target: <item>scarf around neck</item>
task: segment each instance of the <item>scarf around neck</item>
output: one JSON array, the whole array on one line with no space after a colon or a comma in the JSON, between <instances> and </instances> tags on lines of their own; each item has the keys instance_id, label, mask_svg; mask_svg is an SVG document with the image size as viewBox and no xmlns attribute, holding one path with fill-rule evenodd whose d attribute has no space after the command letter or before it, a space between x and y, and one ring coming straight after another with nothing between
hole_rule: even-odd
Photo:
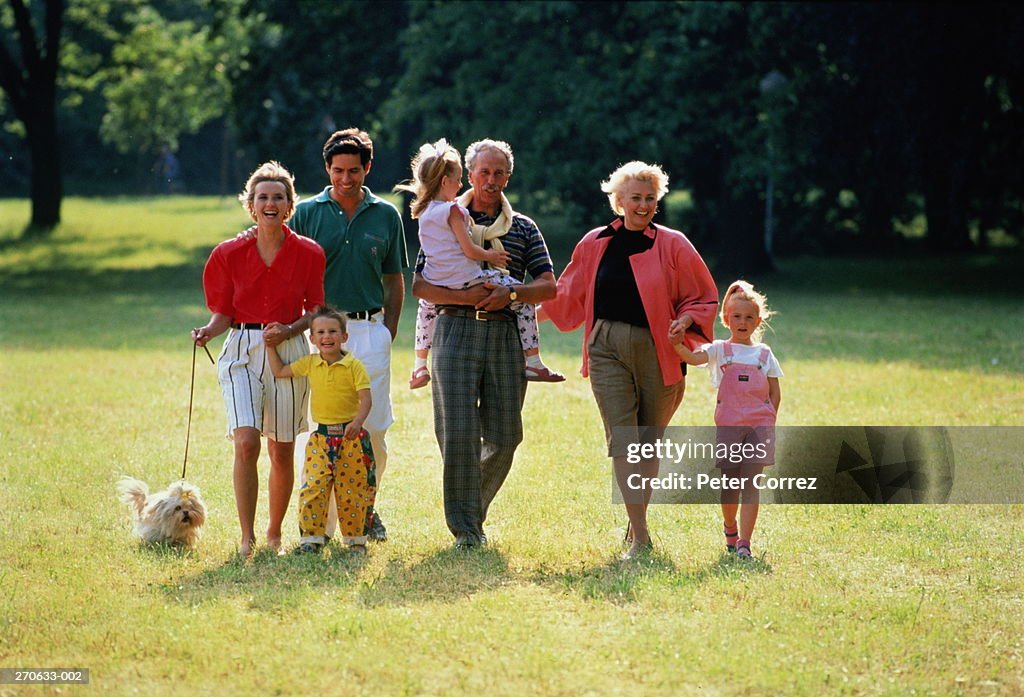
<instances>
[{"instance_id":1,"label":"scarf around neck","mask_svg":"<svg viewBox=\"0 0 1024 697\"><path fill-rule=\"evenodd\" d=\"M502 192L501 197L501 209L496 218L490 225L481 225L470 219L470 230L473 242L482 247L485 241L491 241L491 248L503 251L503 246L498 238L507 234L513 223L513 211L507 198ZM468 210L473 199L473 190L469 189L457 199L457 203Z\"/></svg>"}]
</instances>

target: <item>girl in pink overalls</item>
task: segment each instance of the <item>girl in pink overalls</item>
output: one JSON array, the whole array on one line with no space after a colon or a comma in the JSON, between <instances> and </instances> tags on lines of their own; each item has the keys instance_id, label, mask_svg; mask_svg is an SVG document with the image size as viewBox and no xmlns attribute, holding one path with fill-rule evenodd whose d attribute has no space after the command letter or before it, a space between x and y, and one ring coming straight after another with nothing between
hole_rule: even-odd
<instances>
[{"instance_id":1,"label":"girl in pink overalls","mask_svg":"<svg viewBox=\"0 0 1024 697\"><path fill-rule=\"evenodd\" d=\"M750 542L758 516L759 492L752 479L774 463L774 428L780 400L779 377L784 375L769 346L759 342L764 330L764 322L774 313L768 308L765 296L755 290L750 283L740 280L730 285L723 300L720 319L730 332L729 340L719 340L703 345L700 351L692 352L682 342L682 335L669 334L676 351L685 362L692 365L708 364L713 385L718 388L715 422L719 429L719 442L760 446L756 451L765 454L736 464L726 460L718 462L725 477L736 483L737 488L724 488L720 496L727 549L741 557L751 557Z\"/></svg>"}]
</instances>

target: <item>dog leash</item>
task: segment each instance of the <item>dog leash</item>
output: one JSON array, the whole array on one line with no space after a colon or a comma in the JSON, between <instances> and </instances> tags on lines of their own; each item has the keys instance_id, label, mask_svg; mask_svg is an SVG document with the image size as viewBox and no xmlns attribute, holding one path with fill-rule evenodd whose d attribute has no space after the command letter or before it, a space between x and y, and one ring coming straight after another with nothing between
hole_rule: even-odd
<instances>
[{"instance_id":1,"label":"dog leash","mask_svg":"<svg viewBox=\"0 0 1024 697\"><path fill-rule=\"evenodd\" d=\"M193 409L194 385L194 380L196 363L196 359L198 344L194 342L193 347L190 387L190 392L188 412L186 440L181 479L184 480L186 471L192 413ZM212 364L216 364L206 345L202 346Z\"/></svg>"}]
</instances>

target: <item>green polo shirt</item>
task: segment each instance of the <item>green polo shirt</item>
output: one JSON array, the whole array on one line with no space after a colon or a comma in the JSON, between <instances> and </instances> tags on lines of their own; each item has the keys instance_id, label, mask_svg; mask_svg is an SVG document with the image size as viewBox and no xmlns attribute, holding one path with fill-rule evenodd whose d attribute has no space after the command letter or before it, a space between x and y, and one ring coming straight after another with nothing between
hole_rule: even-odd
<instances>
[{"instance_id":1,"label":"green polo shirt","mask_svg":"<svg viewBox=\"0 0 1024 697\"><path fill-rule=\"evenodd\" d=\"M292 231L315 240L324 250L327 258L324 285L326 302L343 311L354 312L384 307L383 274L401 273L408 266L406 245L401 217L396 207L372 194L368 188L363 187L364 197L352 218L348 218L338 204L331 198L328 187L316 197L300 202L288 224Z\"/></svg>"}]
</instances>

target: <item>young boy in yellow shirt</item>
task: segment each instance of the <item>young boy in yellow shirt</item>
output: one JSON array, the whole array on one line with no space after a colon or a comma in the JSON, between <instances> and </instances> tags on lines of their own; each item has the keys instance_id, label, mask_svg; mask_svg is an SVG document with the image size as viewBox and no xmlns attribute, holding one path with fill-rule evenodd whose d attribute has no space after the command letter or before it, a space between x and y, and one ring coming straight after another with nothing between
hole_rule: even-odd
<instances>
[{"instance_id":1,"label":"young boy in yellow shirt","mask_svg":"<svg viewBox=\"0 0 1024 697\"><path fill-rule=\"evenodd\" d=\"M274 346L267 354L274 377L308 376L311 390L311 410L313 419L320 425L308 440L299 497L300 544L295 553L319 552L324 545L328 506L332 490L336 499L342 541L353 551L365 553L367 522L372 516L371 503L375 487L375 466L369 435L362 425L372 406L369 376L362 362L340 348L348 339L345 316L329 306L320 306L311 315L310 341L319 353L309 354L285 366Z\"/></svg>"}]
</instances>

